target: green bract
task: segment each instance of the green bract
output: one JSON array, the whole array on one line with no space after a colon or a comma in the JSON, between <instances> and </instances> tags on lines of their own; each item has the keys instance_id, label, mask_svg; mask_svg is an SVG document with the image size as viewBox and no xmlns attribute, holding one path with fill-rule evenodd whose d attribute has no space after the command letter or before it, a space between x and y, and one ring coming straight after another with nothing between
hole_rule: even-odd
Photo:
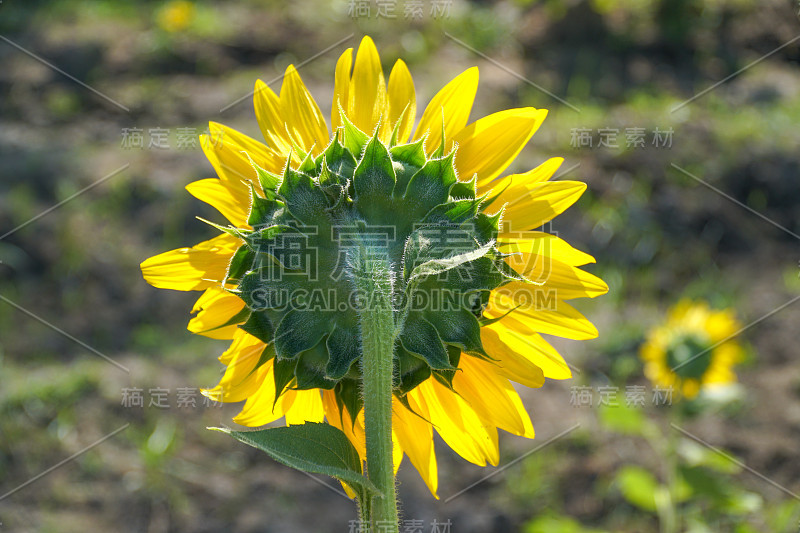
<instances>
[{"instance_id":1,"label":"green bract","mask_svg":"<svg viewBox=\"0 0 800 533\"><path fill-rule=\"evenodd\" d=\"M274 358L276 398L288 387L334 389L337 400L354 417L360 411L361 347L359 311L381 294L362 294L356 289L358 276L377 267L389 269L396 336L393 355L395 395L400 398L432 375L450 387L462 352L488 359L481 343L480 327L490 291L509 281L525 279L507 265L504 254L495 247L502 210L492 216L482 212L494 198L477 197L475 183L458 181L453 163L455 151L445 156L441 148L429 158L424 149L424 139L408 144L388 146L357 129L345 117L343 125L320 156L301 153L302 161L295 169L288 162L282 177L255 166L262 190L252 190L251 229L219 228L244 240L230 264L225 286L245 300L246 308L228 324L246 322L239 327L267 344L258 365Z\"/></svg>"}]
</instances>

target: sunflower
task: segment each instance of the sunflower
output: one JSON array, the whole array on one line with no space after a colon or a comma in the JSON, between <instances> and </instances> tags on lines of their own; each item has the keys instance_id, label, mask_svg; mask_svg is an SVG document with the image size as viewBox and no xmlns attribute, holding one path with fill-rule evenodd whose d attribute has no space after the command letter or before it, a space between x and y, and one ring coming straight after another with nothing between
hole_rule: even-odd
<instances>
[{"instance_id":1,"label":"sunflower","mask_svg":"<svg viewBox=\"0 0 800 533\"><path fill-rule=\"evenodd\" d=\"M195 7L193 3L187 0L173 0L162 7L157 13L156 18L158 26L162 29L171 33L180 32L186 29L191 23L195 15Z\"/></svg>"},{"instance_id":2,"label":"sunflower","mask_svg":"<svg viewBox=\"0 0 800 533\"><path fill-rule=\"evenodd\" d=\"M663 387L672 387L689 399L696 397L703 388L733 383L737 379L732 367L742 358L743 348L734 338L742 328L731 309L712 310L706 302L692 301L685 299L676 304L669 312L665 323L650 330L641 349L641 356L645 364L645 375L654 383Z\"/></svg>"},{"instance_id":3,"label":"sunflower","mask_svg":"<svg viewBox=\"0 0 800 533\"><path fill-rule=\"evenodd\" d=\"M354 59L353 48L343 52L336 65L330 127L293 65L287 68L279 95L259 80L254 87L255 112L265 143L213 122L200 144L219 177L187 184L189 193L216 208L229 223L215 239L148 258L141 266L146 281L158 288L202 291L187 329L195 333L232 342L219 359L227 368L219 384L203 393L222 402L246 402L234 421L253 428L284 418L288 425L325 421L343 431L364 459L365 435L358 360L361 337L348 277L354 268L354 250L367 244L391 270L396 329L392 433L395 470L406 455L436 496L437 470L433 441L434 428L454 451L475 465L498 464L498 429L533 439L535 430L511 381L537 388L546 380L571 378L570 367L541 334L581 340L597 337L596 327L564 300L605 294L606 283L578 267L594 262L593 258L539 228L573 204L587 188L583 182L550 180L564 159L552 158L530 171L499 178L539 127L548 112L530 107L500 111L467 124L478 83L478 68L470 68L445 85L429 102L418 121L414 82L404 61L396 61L386 82L374 42L365 36Z\"/></svg>"}]
</instances>

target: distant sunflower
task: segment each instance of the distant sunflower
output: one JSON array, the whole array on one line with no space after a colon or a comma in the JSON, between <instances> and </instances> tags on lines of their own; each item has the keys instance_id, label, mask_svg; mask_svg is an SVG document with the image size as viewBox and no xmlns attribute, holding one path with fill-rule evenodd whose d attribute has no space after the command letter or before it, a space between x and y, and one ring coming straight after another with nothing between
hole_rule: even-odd
<instances>
[{"instance_id":1,"label":"distant sunflower","mask_svg":"<svg viewBox=\"0 0 800 533\"><path fill-rule=\"evenodd\" d=\"M703 388L733 383L737 379L732 367L742 358L743 348L733 337L742 329L732 309L712 310L707 303L682 300L671 309L665 323L650 330L640 352L645 364L645 374L655 384L665 387L673 387L686 398L694 398Z\"/></svg>"},{"instance_id":2,"label":"distant sunflower","mask_svg":"<svg viewBox=\"0 0 800 533\"><path fill-rule=\"evenodd\" d=\"M195 15L195 6L191 1L185 0L174 0L164 5L157 13L156 20L159 26L164 30L171 33L180 32L186 29L191 23Z\"/></svg>"},{"instance_id":3,"label":"distant sunflower","mask_svg":"<svg viewBox=\"0 0 800 533\"><path fill-rule=\"evenodd\" d=\"M354 268L350 241L384 243L373 246L392 272L396 330L393 428L395 469L406 454L435 496L438 474L432 438L434 427L446 443L465 459L479 465L498 464L498 428L532 439L534 428L511 382L539 388L546 377L563 380L572 376L567 364L541 333L579 340L597 337L595 326L563 300L604 294L608 288L602 280L577 268L595 260L554 235L535 230L571 206L587 187L579 181L549 181L563 160L553 157L531 171L499 178L545 119L546 111L527 107L502 111L467 124L478 83L478 70L470 67L433 96L414 129L417 114L415 88L405 62L397 60L386 84L375 43L365 36L353 62L353 49L345 50L336 66L331 128L293 65L287 68L279 96L260 80L255 84L255 111L265 144L215 122L201 139L203 150L220 177L189 183L188 192L216 208L230 223L222 235L194 246L163 253L141 263L145 280L159 288L205 291L194 307L189 331L233 342L219 360L228 367L219 384L204 394L225 402L247 401L234 422L255 428L284 417L288 424L325 420L343 431L364 458L364 420L360 394L360 329L349 291L348 269ZM288 291L290 303L279 301Z\"/></svg>"}]
</instances>

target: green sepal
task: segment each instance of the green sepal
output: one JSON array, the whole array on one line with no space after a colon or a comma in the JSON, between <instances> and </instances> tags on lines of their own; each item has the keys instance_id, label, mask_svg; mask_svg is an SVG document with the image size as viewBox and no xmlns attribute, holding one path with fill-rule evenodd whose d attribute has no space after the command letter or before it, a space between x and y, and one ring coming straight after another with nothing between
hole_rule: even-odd
<instances>
[{"instance_id":1,"label":"green sepal","mask_svg":"<svg viewBox=\"0 0 800 533\"><path fill-rule=\"evenodd\" d=\"M196 219L209 225L222 232L234 237L239 238L246 241L252 232L253 231L248 230L244 230L231 226L223 226L212 222L208 220L198 216L197 215Z\"/></svg>"},{"instance_id":2,"label":"green sepal","mask_svg":"<svg viewBox=\"0 0 800 533\"><path fill-rule=\"evenodd\" d=\"M520 273L513 269L503 258L508 256L505 254L499 255L499 254L494 257L493 264L502 275L509 280L519 281L532 284L540 285L542 284L533 281L523 274Z\"/></svg>"},{"instance_id":3,"label":"green sepal","mask_svg":"<svg viewBox=\"0 0 800 533\"><path fill-rule=\"evenodd\" d=\"M410 312L406 319L399 339L406 350L423 358L432 369L452 369L446 349L435 327L418 312Z\"/></svg>"},{"instance_id":4,"label":"green sepal","mask_svg":"<svg viewBox=\"0 0 800 533\"><path fill-rule=\"evenodd\" d=\"M389 152L375 135L366 147L363 156L355 169L353 177L353 183L357 202L372 202L384 199L392 194L396 179Z\"/></svg>"},{"instance_id":5,"label":"green sepal","mask_svg":"<svg viewBox=\"0 0 800 533\"><path fill-rule=\"evenodd\" d=\"M310 225L319 224L326 210L329 206L327 197L323 191L315 185L314 180L306 174L287 167L279 192L289 212L295 218L301 222Z\"/></svg>"},{"instance_id":6,"label":"green sepal","mask_svg":"<svg viewBox=\"0 0 800 533\"><path fill-rule=\"evenodd\" d=\"M317 173L317 166L315 161L310 152L308 152L303 159L297 169L298 171L309 175L313 175Z\"/></svg>"},{"instance_id":7,"label":"green sepal","mask_svg":"<svg viewBox=\"0 0 800 533\"><path fill-rule=\"evenodd\" d=\"M431 369L427 362L423 359L406 350L401 346L395 346L396 357L395 366L395 387L398 391L400 395L404 395L408 392L412 390L431 376Z\"/></svg>"},{"instance_id":8,"label":"green sepal","mask_svg":"<svg viewBox=\"0 0 800 533\"><path fill-rule=\"evenodd\" d=\"M276 328L275 341L276 352L281 359L294 359L301 353L315 347L330 330L333 326L329 316L320 312L290 309L284 316Z\"/></svg>"},{"instance_id":9,"label":"green sepal","mask_svg":"<svg viewBox=\"0 0 800 533\"><path fill-rule=\"evenodd\" d=\"M299 390L322 389L333 389L338 381L326 377L326 369L328 364L329 356L325 343L320 343L310 349L300 354L295 371L295 388Z\"/></svg>"},{"instance_id":10,"label":"green sepal","mask_svg":"<svg viewBox=\"0 0 800 533\"><path fill-rule=\"evenodd\" d=\"M449 309L441 311L435 311L429 310L424 313L426 320L433 324L442 340L446 343L457 346L466 353L488 359L489 355L485 351L482 344L480 334L480 325L476 317L470 309L462 308L453 310Z\"/></svg>"},{"instance_id":11,"label":"green sepal","mask_svg":"<svg viewBox=\"0 0 800 533\"><path fill-rule=\"evenodd\" d=\"M265 194L269 196L270 192L274 193L279 187L282 179L281 176L274 174L264 169L254 162L250 155L245 153L247 156L250 163L256 171L259 182Z\"/></svg>"},{"instance_id":12,"label":"green sepal","mask_svg":"<svg viewBox=\"0 0 800 533\"><path fill-rule=\"evenodd\" d=\"M451 187L457 182L453 161L454 152L443 158L430 160L418 171L411 177L404 193L407 211L405 215L414 220L420 220L434 207L447 201Z\"/></svg>"},{"instance_id":13,"label":"green sepal","mask_svg":"<svg viewBox=\"0 0 800 533\"><path fill-rule=\"evenodd\" d=\"M254 311L246 322L238 326L247 333L268 344L272 342L274 338L274 328L272 323L266 312L262 311Z\"/></svg>"},{"instance_id":14,"label":"green sepal","mask_svg":"<svg viewBox=\"0 0 800 533\"><path fill-rule=\"evenodd\" d=\"M336 384L335 390L335 394L339 410L346 409L351 419L351 423L354 428L357 417L363 406L363 398L361 392L361 387L359 381L352 379L345 379Z\"/></svg>"},{"instance_id":15,"label":"green sepal","mask_svg":"<svg viewBox=\"0 0 800 533\"><path fill-rule=\"evenodd\" d=\"M231 291L238 295L245 303L250 310L257 311L282 308L288 304L282 296L290 294L295 284L288 280L283 280L280 285L263 283L265 279L274 280L274 272L282 268L275 258L270 257L266 260L274 263L270 266L263 266L244 275L235 291Z\"/></svg>"},{"instance_id":16,"label":"green sepal","mask_svg":"<svg viewBox=\"0 0 800 533\"><path fill-rule=\"evenodd\" d=\"M275 358L275 353L273 344L268 344L262 351L256 364L253 369L249 372L248 376L252 374L258 370L262 366L269 361ZM277 400L277 393L276 398Z\"/></svg>"},{"instance_id":17,"label":"green sepal","mask_svg":"<svg viewBox=\"0 0 800 533\"><path fill-rule=\"evenodd\" d=\"M440 259L430 259L419 264L413 267L408 277L409 281L422 277L438 275L456 269L467 269L470 263L482 258L492 249L493 243L491 242L476 249ZM462 272L458 272L463 276L466 275Z\"/></svg>"},{"instance_id":18,"label":"green sepal","mask_svg":"<svg viewBox=\"0 0 800 533\"><path fill-rule=\"evenodd\" d=\"M380 495L379 491L362 472L362 463L357 451L344 433L340 430L328 424L308 422L304 424L250 431L236 431L225 428L208 428L227 434L244 443L263 451L280 463L304 472L331 476L349 485L363 499L366 494Z\"/></svg>"},{"instance_id":19,"label":"green sepal","mask_svg":"<svg viewBox=\"0 0 800 533\"><path fill-rule=\"evenodd\" d=\"M351 366L361 356L360 346L358 342L359 338L359 332L357 327L349 328L344 328L337 325L328 336L326 342L326 346L330 356L327 364L325 373L328 378L335 380L340 380L347 374Z\"/></svg>"},{"instance_id":20,"label":"green sepal","mask_svg":"<svg viewBox=\"0 0 800 533\"><path fill-rule=\"evenodd\" d=\"M241 277L245 275L247 271L251 269L256 255L251 247L244 245L237 249L231 260L227 274L223 285L227 284L229 280L238 281Z\"/></svg>"},{"instance_id":21,"label":"green sepal","mask_svg":"<svg viewBox=\"0 0 800 533\"><path fill-rule=\"evenodd\" d=\"M367 145L370 139L370 136L359 129L350 121L346 113L342 110L340 105L340 112L343 131L343 144L346 149L357 158L360 158L365 146Z\"/></svg>"},{"instance_id":22,"label":"green sepal","mask_svg":"<svg viewBox=\"0 0 800 533\"><path fill-rule=\"evenodd\" d=\"M444 151L446 144L445 126L444 113L444 108L442 108L441 137L441 141L438 147L434 151L431 155L431 158L440 158L444 155Z\"/></svg>"},{"instance_id":23,"label":"green sepal","mask_svg":"<svg viewBox=\"0 0 800 533\"><path fill-rule=\"evenodd\" d=\"M422 221L425 224L445 223L458 224L470 221L476 217L479 212L481 205L481 199L468 198L453 201L442 204L436 206L428 212Z\"/></svg>"},{"instance_id":24,"label":"green sepal","mask_svg":"<svg viewBox=\"0 0 800 533\"><path fill-rule=\"evenodd\" d=\"M484 212L479 213L474 220L474 228L479 241L482 242L496 241L500 230L500 223L502 215L502 210L492 215L488 215Z\"/></svg>"},{"instance_id":25,"label":"green sepal","mask_svg":"<svg viewBox=\"0 0 800 533\"><path fill-rule=\"evenodd\" d=\"M477 198L477 174L469 181L459 181L453 185L450 191L450 195L456 200L467 199L473 199Z\"/></svg>"},{"instance_id":26,"label":"green sepal","mask_svg":"<svg viewBox=\"0 0 800 533\"><path fill-rule=\"evenodd\" d=\"M336 135L323 154L324 158L325 166L332 177L336 177L337 181L340 185L344 185L349 181L352 176L357 163L356 159L353 154L340 143Z\"/></svg>"},{"instance_id":27,"label":"green sepal","mask_svg":"<svg viewBox=\"0 0 800 533\"><path fill-rule=\"evenodd\" d=\"M273 377L275 388L275 397L273 405L273 409L286 388L293 380L296 369L297 363L296 359L289 360L285 359L281 359L276 356L274 360L273 371Z\"/></svg>"},{"instance_id":28,"label":"green sepal","mask_svg":"<svg viewBox=\"0 0 800 533\"><path fill-rule=\"evenodd\" d=\"M274 214L284 205L273 199L268 199L258 196L252 184L250 184L251 192L251 209L247 221L249 225L256 229L260 226L270 224Z\"/></svg>"},{"instance_id":29,"label":"green sepal","mask_svg":"<svg viewBox=\"0 0 800 533\"><path fill-rule=\"evenodd\" d=\"M410 103L407 103L402 112L395 122L390 139L389 146L392 147L398 144L398 137L399 129L409 109Z\"/></svg>"},{"instance_id":30,"label":"green sepal","mask_svg":"<svg viewBox=\"0 0 800 533\"><path fill-rule=\"evenodd\" d=\"M454 367L450 370L432 370L432 374L434 378L453 392L455 392L453 388L453 380L457 371L459 371L458 366L461 354L461 349L455 346L447 345L446 347L451 366Z\"/></svg>"},{"instance_id":31,"label":"green sepal","mask_svg":"<svg viewBox=\"0 0 800 533\"><path fill-rule=\"evenodd\" d=\"M487 198L484 205L484 208L487 208L495 202L500 195L513 184L510 179L508 182L499 192L495 192L495 190L492 190L486 194Z\"/></svg>"}]
</instances>

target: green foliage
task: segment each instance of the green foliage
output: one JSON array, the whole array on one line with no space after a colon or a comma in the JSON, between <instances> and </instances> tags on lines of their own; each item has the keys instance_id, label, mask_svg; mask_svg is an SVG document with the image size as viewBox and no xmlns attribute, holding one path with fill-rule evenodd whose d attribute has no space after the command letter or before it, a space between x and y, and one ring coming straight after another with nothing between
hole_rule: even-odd
<instances>
[{"instance_id":1,"label":"green foliage","mask_svg":"<svg viewBox=\"0 0 800 533\"><path fill-rule=\"evenodd\" d=\"M622 434L643 436L652 434L655 429L652 422L646 419L642 408L621 404L617 405L603 405L598 408L598 416L601 424L608 430Z\"/></svg>"},{"instance_id":2,"label":"green foliage","mask_svg":"<svg viewBox=\"0 0 800 533\"><path fill-rule=\"evenodd\" d=\"M306 472L331 476L349 485L359 495L374 494L378 492L374 486L362 473L361 461L356 450L342 431L328 424L320 423L304 423L306 424L249 431L237 431L224 428L208 428L227 434L244 443L263 451L275 460L287 466Z\"/></svg>"},{"instance_id":3,"label":"green foliage","mask_svg":"<svg viewBox=\"0 0 800 533\"><path fill-rule=\"evenodd\" d=\"M630 503L644 510L651 512L655 512L657 508L655 496L659 488L659 484L655 477L646 469L633 465L628 465L623 467L617 472L615 480L624 498Z\"/></svg>"},{"instance_id":4,"label":"green foliage","mask_svg":"<svg viewBox=\"0 0 800 533\"><path fill-rule=\"evenodd\" d=\"M606 533L603 530L585 527L574 519L563 516L544 516L536 519L526 524L523 529L523 533Z\"/></svg>"}]
</instances>

